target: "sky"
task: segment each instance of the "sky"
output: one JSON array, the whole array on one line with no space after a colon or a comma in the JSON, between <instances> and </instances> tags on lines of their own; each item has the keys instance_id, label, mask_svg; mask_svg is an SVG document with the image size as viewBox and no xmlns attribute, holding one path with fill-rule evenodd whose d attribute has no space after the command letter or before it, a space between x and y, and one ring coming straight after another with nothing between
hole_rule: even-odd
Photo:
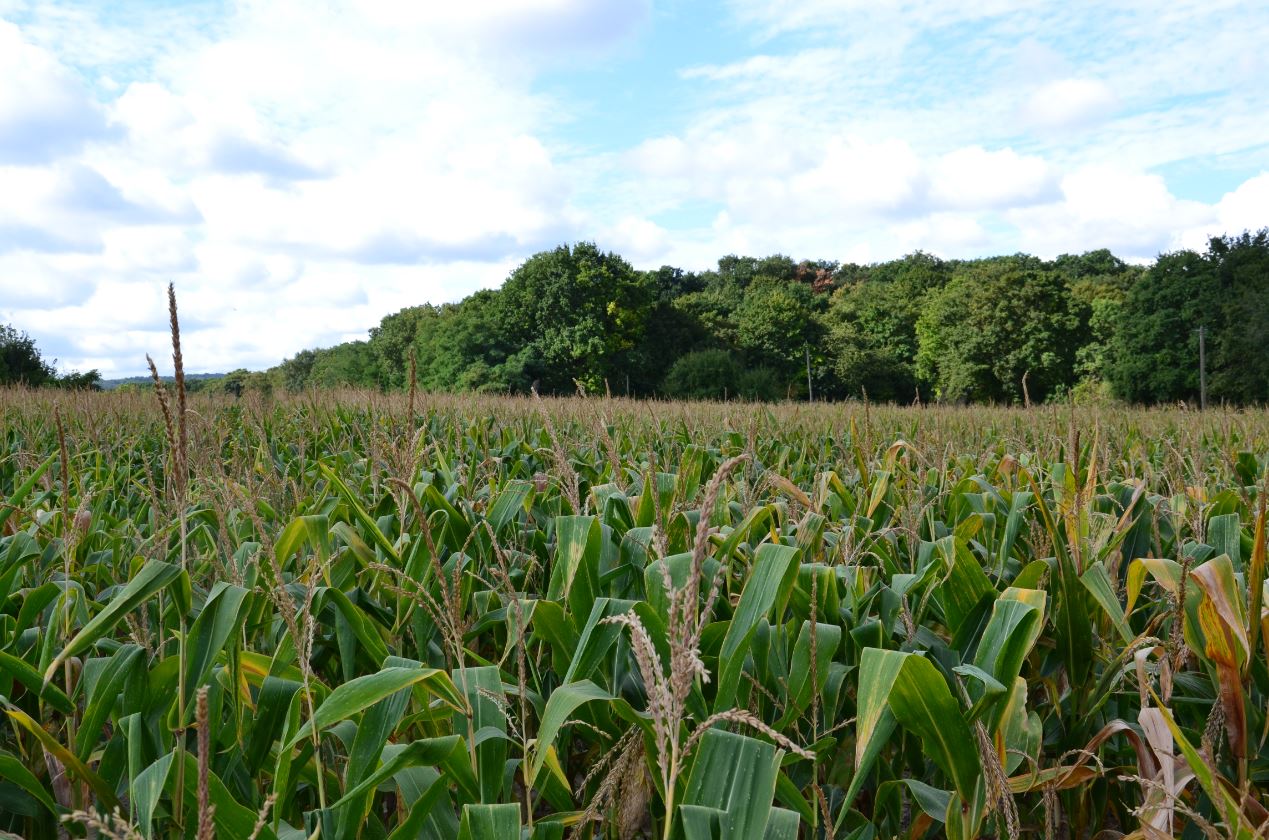
<instances>
[{"instance_id":1,"label":"sky","mask_svg":"<svg viewBox=\"0 0 1269 840\"><path fill-rule=\"evenodd\" d=\"M1269 226L1268 3L1215 0L471 0L459 3L319 0L44 2L0 0L0 320L30 334L62 370L98 368L106 378L144 373L146 353L167 358L166 284L177 285L186 366L191 372L270 367L300 350L363 337L382 317L412 304L449 302L497 285L526 257L562 243L590 240L641 267L709 268L725 253L873 263L921 250L949 258L1027 252L1047 257L1101 248L1140 262L1182 247L1202 248L1208 236Z\"/></svg>"}]
</instances>

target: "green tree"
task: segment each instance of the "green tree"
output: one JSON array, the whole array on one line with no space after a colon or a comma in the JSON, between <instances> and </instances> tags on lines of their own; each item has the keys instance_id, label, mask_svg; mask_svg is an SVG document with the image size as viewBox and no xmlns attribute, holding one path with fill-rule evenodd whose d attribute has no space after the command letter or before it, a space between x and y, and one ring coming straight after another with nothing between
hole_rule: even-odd
<instances>
[{"instance_id":1,"label":"green tree","mask_svg":"<svg viewBox=\"0 0 1269 840\"><path fill-rule=\"evenodd\" d=\"M937 257L917 252L900 259L862 269L851 265L838 273L843 284L833 295L827 317L834 372L841 390L845 395L858 396L865 390L871 400L909 402L916 398L920 384L916 369L917 339L916 327L926 295L944 286L950 276L949 266Z\"/></svg>"},{"instance_id":2,"label":"green tree","mask_svg":"<svg viewBox=\"0 0 1269 840\"><path fill-rule=\"evenodd\" d=\"M381 386L390 389L402 389L408 386L409 368L408 357L410 348L425 325L437 317L437 308L428 304L410 307L384 317L378 326L371 328L368 344L374 359L374 365Z\"/></svg>"},{"instance_id":3,"label":"green tree","mask_svg":"<svg viewBox=\"0 0 1269 840\"><path fill-rule=\"evenodd\" d=\"M1245 404L1269 400L1269 229L1211 239L1204 254L1189 250L1161 255L1125 297L1109 370L1115 395L1134 402L1198 401L1200 395L1198 327L1205 328L1209 401Z\"/></svg>"},{"instance_id":4,"label":"green tree","mask_svg":"<svg viewBox=\"0 0 1269 840\"><path fill-rule=\"evenodd\" d=\"M647 325L639 341L628 350L618 355L616 362L617 378L610 382L613 392L647 396L657 392L668 370L677 359L694 350L703 349L711 344L711 336L693 312L676 304L686 296L697 294L705 287L700 275L668 266L644 273L644 279L651 289L652 303L647 319Z\"/></svg>"},{"instance_id":5,"label":"green tree","mask_svg":"<svg viewBox=\"0 0 1269 840\"><path fill-rule=\"evenodd\" d=\"M9 385L20 384L36 387L54 383L57 378L54 364L44 360L34 341L29 335L7 324L0 326L0 385Z\"/></svg>"},{"instance_id":6,"label":"green tree","mask_svg":"<svg viewBox=\"0 0 1269 840\"><path fill-rule=\"evenodd\" d=\"M1202 323L1215 334L1216 320L1220 312L1220 298L1213 263L1194 251L1185 250L1160 256L1143 279L1129 290L1122 307L1113 346L1113 360L1109 365L1109 378L1116 396L1134 402L1154 403L1198 399L1199 389L1197 327Z\"/></svg>"},{"instance_id":7,"label":"green tree","mask_svg":"<svg viewBox=\"0 0 1269 840\"><path fill-rule=\"evenodd\" d=\"M312 372L317 358L318 350L306 349L285 360L273 370L280 387L288 391L295 392L303 390L313 385L312 378Z\"/></svg>"},{"instance_id":8,"label":"green tree","mask_svg":"<svg viewBox=\"0 0 1269 840\"><path fill-rule=\"evenodd\" d=\"M262 393L271 393L274 387L274 377L268 372L254 372L241 367L224 375L219 382L222 392L239 396L244 392L251 391Z\"/></svg>"},{"instance_id":9,"label":"green tree","mask_svg":"<svg viewBox=\"0 0 1269 840\"><path fill-rule=\"evenodd\" d=\"M1072 312L1063 276L1031 257L1004 257L959 265L947 286L930 295L917 324L918 347L917 374L934 383L939 399L1019 403L1024 397L1023 380L1026 376L1026 392L1033 401L1040 401L1074 384L1074 366L1078 321Z\"/></svg>"},{"instance_id":10,"label":"green tree","mask_svg":"<svg viewBox=\"0 0 1269 840\"><path fill-rule=\"evenodd\" d=\"M509 321L501 291L482 290L455 304L446 304L438 309L435 317L421 322L416 344L420 385L428 390L445 391L527 391L533 380L526 368L526 357L533 352L517 346L512 334L515 328Z\"/></svg>"},{"instance_id":11,"label":"green tree","mask_svg":"<svg viewBox=\"0 0 1269 840\"><path fill-rule=\"evenodd\" d=\"M513 363L539 383L539 387L546 392L572 392L575 379L591 391L602 392L605 380L619 376L621 355L641 342L652 302L652 291L646 277L615 253L601 251L593 243L583 242L534 255L511 274L500 293L513 346L529 351Z\"/></svg>"},{"instance_id":12,"label":"green tree","mask_svg":"<svg viewBox=\"0 0 1269 840\"><path fill-rule=\"evenodd\" d=\"M85 372L69 372L57 378L55 383L58 387L71 390L83 390L98 391L102 390L101 384L102 378L100 371L95 368Z\"/></svg>"},{"instance_id":13,"label":"green tree","mask_svg":"<svg viewBox=\"0 0 1269 840\"><path fill-rule=\"evenodd\" d=\"M1063 254L1053 261L1052 267L1065 278L1073 312L1078 321L1074 395L1079 400L1100 400L1114 396L1109 382L1110 367L1114 359L1114 347L1123 305L1129 289L1145 273L1141 267L1127 264L1107 249L1100 249L1079 254Z\"/></svg>"},{"instance_id":14,"label":"green tree","mask_svg":"<svg viewBox=\"0 0 1269 840\"><path fill-rule=\"evenodd\" d=\"M1256 233L1246 232L1240 235L1214 238L1209 241L1207 259L1213 266L1221 298L1220 323L1209 346L1210 399L1243 404L1269 402L1269 229L1262 229Z\"/></svg>"},{"instance_id":15,"label":"green tree","mask_svg":"<svg viewBox=\"0 0 1269 840\"><path fill-rule=\"evenodd\" d=\"M309 377L311 384L320 387L352 386L373 388L378 386L380 379L377 358L366 341L344 342L331 348L316 351Z\"/></svg>"},{"instance_id":16,"label":"green tree","mask_svg":"<svg viewBox=\"0 0 1269 840\"><path fill-rule=\"evenodd\" d=\"M737 342L751 364L769 367L774 370L787 382L804 383L805 355L810 348L818 349L823 337L821 325L815 315L820 302L808 285L793 283L772 278L757 278L749 286L736 313L736 328Z\"/></svg>"}]
</instances>

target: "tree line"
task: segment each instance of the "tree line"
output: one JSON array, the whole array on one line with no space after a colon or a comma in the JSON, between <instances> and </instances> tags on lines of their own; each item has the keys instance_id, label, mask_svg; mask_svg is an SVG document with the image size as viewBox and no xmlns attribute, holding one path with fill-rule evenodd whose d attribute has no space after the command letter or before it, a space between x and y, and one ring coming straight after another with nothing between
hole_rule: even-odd
<instances>
[{"instance_id":1,"label":"tree line","mask_svg":"<svg viewBox=\"0 0 1269 840\"><path fill-rule=\"evenodd\" d=\"M1028 403L1070 399L1162 403L1199 400L1199 327L1203 328L1208 401L1244 404L1269 402L1269 229L1212 238L1203 252L1184 250L1163 254L1148 266L1128 264L1105 249L1046 260L1027 254L949 261L921 252L873 265L727 255L711 270L694 272L668 266L641 272L620 256L586 241L535 254L513 271L500 289L480 291L456 303L412 306L385 317L366 339L301 352L265 372L241 370L199 383L203 388L300 390L341 386L404 389L413 373L417 387L424 390L559 394L576 392L703 399L870 399L874 401Z\"/></svg>"},{"instance_id":2,"label":"tree line","mask_svg":"<svg viewBox=\"0 0 1269 840\"><path fill-rule=\"evenodd\" d=\"M1243 404L1269 402L1269 229L1210 239L1205 252L1186 250L1163 254L1150 266L1131 265L1105 249L1047 260L1024 254L969 260L946 260L921 252L873 265L727 256L713 270L694 272L672 267L637 272L623 257L585 242L536 254L513 271L501 288L475 293L458 303L410 307L388 316L364 340L301 352L258 378L281 389L347 385L407 388L412 358L418 387L428 390L563 393L584 392L709 399L858 398L905 403L916 401L1020 403L1065 399L1117 399L1140 404L1198 400L1200 387L1198 327L1204 327L1209 400Z\"/></svg>"}]
</instances>

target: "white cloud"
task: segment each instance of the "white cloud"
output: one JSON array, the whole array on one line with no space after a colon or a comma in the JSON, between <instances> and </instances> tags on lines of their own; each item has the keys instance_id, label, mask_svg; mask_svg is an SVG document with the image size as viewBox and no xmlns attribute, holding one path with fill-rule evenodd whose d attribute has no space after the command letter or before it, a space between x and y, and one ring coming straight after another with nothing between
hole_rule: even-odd
<instances>
[{"instance_id":1,"label":"white cloud","mask_svg":"<svg viewBox=\"0 0 1269 840\"><path fill-rule=\"evenodd\" d=\"M1044 255L1107 248L1127 257L1149 257L1178 245L1178 231L1213 218L1211 205L1175 198L1159 175L1127 172L1106 166L1090 166L1068 174L1062 181L1062 200L1053 204L1009 211L1006 216L1017 228L1023 249Z\"/></svg>"},{"instance_id":2,"label":"white cloud","mask_svg":"<svg viewBox=\"0 0 1269 840\"><path fill-rule=\"evenodd\" d=\"M935 204L949 208L970 209L987 209L1024 205L1054 198L1057 192L1057 179L1053 168L1041 156L1021 155L1009 148L989 151L979 146L969 146L949 152L932 163L931 199Z\"/></svg>"},{"instance_id":3,"label":"white cloud","mask_svg":"<svg viewBox=\"0 0 1269 840\"><path fill-rule=\"evenodd\" d=\"M919 0L728 0L735 19L722 28L728 49L631 55L639 37L692 19L683 7L652 8L651 0L493 0L475 3L263 0L144 9L1 0L0 45L0 317L34 333L55 355L119 373L140 372L145 352L164 355L164 285L178 283L190 369L267 366L304 348L356 336L402 306L455 299L500 282L523 257L562 241L591 238L645 266L706 267L728 252L853 260L885 259L918 248L961 257L1026 249L1045 255L1106 245L1136 258L1215 232L1265 224L1269 175L1261 174L1214 203L1181 200L1152 169L1217 153L1254 173L1269 166L1263 143L1269 125L1256 95L1269 19L1231 0L1178 0L1163 7L1140 0L994 0L971 5ZM650 105L626 88L656 84Z\"/></svg>"},{"instance_id":4,"label":"white cloud","mask_svg":"<svg viewBox=\"0 0 1269 840\"><path fill-rule=\"evenodd\" d=\"M1269 226L1269 172L1263 172L1245 182L1232 192L1224 196L1217 206L1217 216L1222 229L1220 232L1237 233L1247 230L1253 231Z\"/></svg>"},{"instance_id":5,"label":"white cloud","mask_svg":"<svg viewBox=\"0 0 1269 840\"><path fill-rule=\"evenodd\" d=\"M1111 87L1101 80L1069 78L1050 82L1038 88L1031 96L1022 111L1022 118L1027 124L1043 130L1065 131L1086 127L1111 115L1118 106L1118 99Z\"/></svg>"},{"instance_id":6,"label":"white cloud","mask_svg":"<svg viewBox=\"0 0 1269 840\"><path fill-rule=\"evenodd\" d=\"M361 332L402 306L455 299L498 282L528 253L581 235L567 177L544 139L556 120L556 103L531 89L539 70L572 60L591 61L645 26L651 12L648 0L506 0L492 4L445 4L246 2L213 21L196 12L163 19L172 47L141 21L122 29L101 10L25 7L22 27L0 20L0 125L20 124L26 134L0 133L0 317L42 336L63 360L90 359L111 373L139 371L146 351L162 354L163 285L175 279L188 325L184 336L191 369L270 365L300 349ZM37 143L43 134L54 135L74 159L56 161ZM89 93L96 85L105 106Z\"/></svg>"},{"instance_id":7,"label":"white cloud","mask_svg":"<svg viewBox=\"0 0 1269 840\"><path fill-rule=\"evenodd\" d=\"M1215 206L1210 216L1177 237L1176 246L1203 250L1211 237L1228 234L1237 235L1245 231L1255 232L1269 226L1269 171L1264 171L1223 196Z\"/></svg>"},{"instance_id":8,"label":"white cloud","mask_svg":"<svg viewBox=\"0 0 1269 840\"><path fill-rule=\"evenodd\" d=\"M49 52L26 41L17 26L0 19L0 163L41 163L78 150L85 142L104 136L109 131L104 115L75 76Z\"/></svg>"},{"instance_id":9,"label":"white cloud","mask_svg":"<svg viewBox=\"0 0 1269 840\"><path fill-rule=\"evenodd\" d=\"M655 263L670 250L672 242L671 234L663 227L647 219L632 215L624 217L603 236L604 247L611 248L633 262L643 264Z\"/></svg>"}]
</instances>

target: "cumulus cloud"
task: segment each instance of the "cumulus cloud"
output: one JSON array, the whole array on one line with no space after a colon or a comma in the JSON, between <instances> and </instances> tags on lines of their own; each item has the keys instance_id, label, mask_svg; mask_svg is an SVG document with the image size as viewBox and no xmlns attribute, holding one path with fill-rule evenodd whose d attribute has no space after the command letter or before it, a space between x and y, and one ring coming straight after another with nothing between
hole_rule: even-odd
<instances>
[{"instance_id":1,"label":"cumulus cloud","mask_svg":"<svg viewBox=\"0 0 1269 840\"><path fill-rule=\"evenodd\" d=\"M451 300L497 284L527 255L567 240L594 239L646 268L668 263L702 269L729 252L868 261L922 249L957 257L1026 249L1045 255L1105 245L1136 259L1221 231L1257 227L1269 201L1264 112L1253 92L1269 21L1227 0L1179 0L1162 10L1137 0L1073 0L1064 4L1011 0L959 5L929 0L727 0L726 49L712 49L719 21L697 20L688 5L653 8L652 0L510 0L462 4L346 0L183 4L145 11L0 0L0 80L0 319L31 331L65 363L98 366L111 375L141 372L145 352L161 354L165 340L163 287L174 279L186 318L186 358L193 371L268 366L301 349L355 337L404 305ZM1217 201L1187 201L1156 171L1167 164L1214 154L1241 160L1249 180ZM619 129L606 133L587 124L594 112ZM678 40L689 34L703 48L685 55Z\"/></svg>"},{"instance_id":2,"label":"cumulus cloud","mask_svg":"<svg viewBox=\"0 0 1269 840\"><path fill-rule=\"evenodd\" d=\"M1222 197L1203 221L1187 229L1176 238L1174 246L1203 250L1210 238L1227 234L1237 235L1245 231L1254 232L1269 226L1269 171L1262 171Z\"/></svg>"},{"instance_id":3,"label":"cumulus cloud","mask_svg":"<svg viewBox=\"0 0 1269 840\"><path fill-rule=\"evenodd\" d=\"M48 51L26 41L17 26L0 19L0 163L19 164L42 163L79 150L87 142L105 137L111 132L104 113L78 79Z\"/></svg>"},{"instance_id":4,"label":"cumulus cloud","mask_svg":"<svg viewBox=\"0 0 1269 840\"><path fill-rule=\"evenodd\" d=\"M932 171L930 196L933 203L947 208L968 209L993 209L1037 203L1055 198L1058 193L1058 180L1053 167L1041 156L1020 154L1010 148L989 151L976 145L955 150L943 155L931 164Z\"/></svg>"},{"instance_id":5,"label":"cumulus cloud","mask_svg":"<svg viewBox=\"0 0 1269 840\"><path fill-rule=\"evenodd\" d=\"M1061 180L1062 200L1048 205L1010 211L1006 216L1017 227L1023 248L1044 254L1109 248L1119 254L1132 257L1148 257L1177 246L1179 231L1212 218L1214 208L1204 203L1179 199L1170 192L1162 177L1150 174L1126 172L1105 166L1088 166L1070 173Z\"/></svg>"},{"instance_id":6,"label":"cumulus cloud","mask_svg":"<svg viewBox=\"0 0 1269 840\"><path fill-rule=\"evenodd\" d=\"M455 299L498 282L528 253L583 235L569 182L542 136L552 127L555 104L530 86L538 73L570 61L591 62L643 30L652 11L649 0L507 0L496 4L278 3L237 5L211 20L201 10L163 20L172 48L137 20L134 34L120 29L103 8L56 15L37 5L18 10L22 27L0 20L0 274L0 317L40 334L64 361L90 360L112 373L137 372L147 351L161 350L162 286L175 279L187 322L187 357L196 369L270 365L302 348L360 333L402 305Z\"/></svg>"}]
</instances>

